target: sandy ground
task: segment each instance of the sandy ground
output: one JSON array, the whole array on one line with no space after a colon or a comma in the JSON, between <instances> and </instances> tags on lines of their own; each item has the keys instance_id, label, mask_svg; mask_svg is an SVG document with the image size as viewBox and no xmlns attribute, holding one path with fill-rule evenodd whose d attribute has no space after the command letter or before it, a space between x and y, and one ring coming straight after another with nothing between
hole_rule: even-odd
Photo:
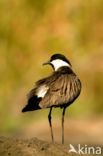
<instances>
[{"instance_id":1,"label":"sandy ground","mask_svg":"<svg viewBox=\"0 0 103 156\"><path fill-rule=\"evenodd\" d=\"M80 156L81 154L70 153L68 152L69 150L67 145L57 144L56 143L54 144L44 141L38 140L37 138L27 139L20 139L20 138L18 139L14 138L0 137L0 156L78 156L78 155ZM89 156L92 156L92 154L89 154ZM93 155L96 156L96 154Z\"/></svg>"},{"instance_id":2,"label":"sandy ground","mask_svg":"<svg viewBox=\"0 0 103 156\"><path fill-rule=\"evenodd\" d=\"M57 155L62 156L64 156L68 155L68 148L69 147L58 144L54 144L47 142L36 139L38 138L27 139L23 140L25 139L8 138L4 137L0 137L0 156L59 156Z\"/></svg>"}]
</instances>

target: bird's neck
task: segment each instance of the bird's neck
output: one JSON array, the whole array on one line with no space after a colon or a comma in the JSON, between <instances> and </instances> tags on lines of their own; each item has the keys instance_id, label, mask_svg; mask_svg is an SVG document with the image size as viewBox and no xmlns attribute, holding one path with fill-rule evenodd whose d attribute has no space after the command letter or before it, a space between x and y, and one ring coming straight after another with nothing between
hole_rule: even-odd
<instances>
[{"instance_id":1,"label":"bird's neck","mask_svg":"<svg viewBox=\"0 0 103 156\"><path fill-rule=\"evenodd\" d=\"M66 62L62 60L58 59L57 60L53 60L52 63L54 69L56 72L59 68L64 67L70 67L70 65Z\"/></svg>"},{"instance_id":2,"label":"bird's neck","mask_svg":"<svg viewBox=\"0 0 103 156\"><path fill-rule=\"evenodd\" d=\"M74 73L71 67L65 66L63 66L59 68L56 72L56 73L65 74L73 74Z\"/></svg>"}]
</instances>

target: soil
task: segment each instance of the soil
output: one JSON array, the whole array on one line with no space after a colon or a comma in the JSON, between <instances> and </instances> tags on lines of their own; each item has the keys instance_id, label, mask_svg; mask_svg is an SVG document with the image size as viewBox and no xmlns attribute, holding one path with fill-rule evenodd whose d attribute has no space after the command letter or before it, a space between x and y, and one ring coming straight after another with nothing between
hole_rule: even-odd
<instances>
[{"instance_id":1,"label":"soil","mask_svg":"<svg viewBox=\"0 0 103 156\"><path fill-rule=\"evenodd\" d=\"M18 138L20 139L14 138L0 137L0 156L59 156L57 155L61 156L65 156L68 155L68 147L64 145L56 144L54 144L47 142L36 139L38 138L26 139L22 139Z\"/></svg>"},{"instance_id":2,"label":"soil","mask_svg":"<svg viewBox=\"0 0 103 156\"><path fill-rule=\"evenodd\" d=\"M69 145L65 145L54 143L55 144L46 141L38 140L37 138L25 139L16 138L10 137L0 137L0 156L80 156L80 154L71 153L67 152L69 151L68 146ZM89 156L91 156L90 153Z\"/></svg>"}]
</instances>

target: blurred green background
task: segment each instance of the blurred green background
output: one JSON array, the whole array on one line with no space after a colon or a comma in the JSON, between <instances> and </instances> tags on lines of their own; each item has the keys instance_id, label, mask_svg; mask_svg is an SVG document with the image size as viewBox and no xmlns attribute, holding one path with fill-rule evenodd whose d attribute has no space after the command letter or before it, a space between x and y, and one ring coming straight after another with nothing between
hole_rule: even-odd
<instances>
[{"instance_id":1,"label":"blurred green background","mask_svg":"<svg viewBox=\"0 0 103 156\"><path fill-rule=\"evenodd\" d=\"M14 133L20 130L21 126L34 122L43 120L43 118L47 119L48 110L38 111L25 114L20 113L22 108L26 103L26 96L29 91L33 86L35 81L45 76L49 75L52 71L51 67L42 67L42 63L48 60L51 55L58 52L63 54L67 56L72 64L74 70L82 81L82 91L80 97L74 103L67 111L66 117L69 118L102 118L103 114L103 0L61 0L19 0L0 0L0 133ZM53 111L55 116L60 116L59 108Z\"/></svg>"}]
</instances>

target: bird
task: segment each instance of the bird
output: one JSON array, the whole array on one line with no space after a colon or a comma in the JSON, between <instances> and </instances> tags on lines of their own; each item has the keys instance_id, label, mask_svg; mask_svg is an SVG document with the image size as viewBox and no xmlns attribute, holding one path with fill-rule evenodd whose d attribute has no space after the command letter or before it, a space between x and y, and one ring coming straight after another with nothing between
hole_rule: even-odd
<instances>
[{"instance_id":1,"label":"bird","mask_svg":"<svg viewBox=\"0 0 103 156\"><path fill-rule=\"evenodd\" d=\"M72 104L80 94L81 90L81 82L80 80L73 70L70 62L69 59L62 54L60 53L55 53L57 54L53 54L47 62L43 63L43 65L49 65L53 68L53 72L48 76L41 79L36 82L35 81L35 86L30 91L28 95L27 102L27 103L23 109L22 108L22 112L34 111L36 110L48 108L51 110L49 110L48 119L51 132L51 137L53 144L54 142L54 138L52 124L52 109L57 108L55 107L59 108L58 107L62 109L62 124L61 122L62 128L62 137L61 135L62 140L62 144L64 144L64 119L66 108Z\"/></svg>"}]
</instances>

